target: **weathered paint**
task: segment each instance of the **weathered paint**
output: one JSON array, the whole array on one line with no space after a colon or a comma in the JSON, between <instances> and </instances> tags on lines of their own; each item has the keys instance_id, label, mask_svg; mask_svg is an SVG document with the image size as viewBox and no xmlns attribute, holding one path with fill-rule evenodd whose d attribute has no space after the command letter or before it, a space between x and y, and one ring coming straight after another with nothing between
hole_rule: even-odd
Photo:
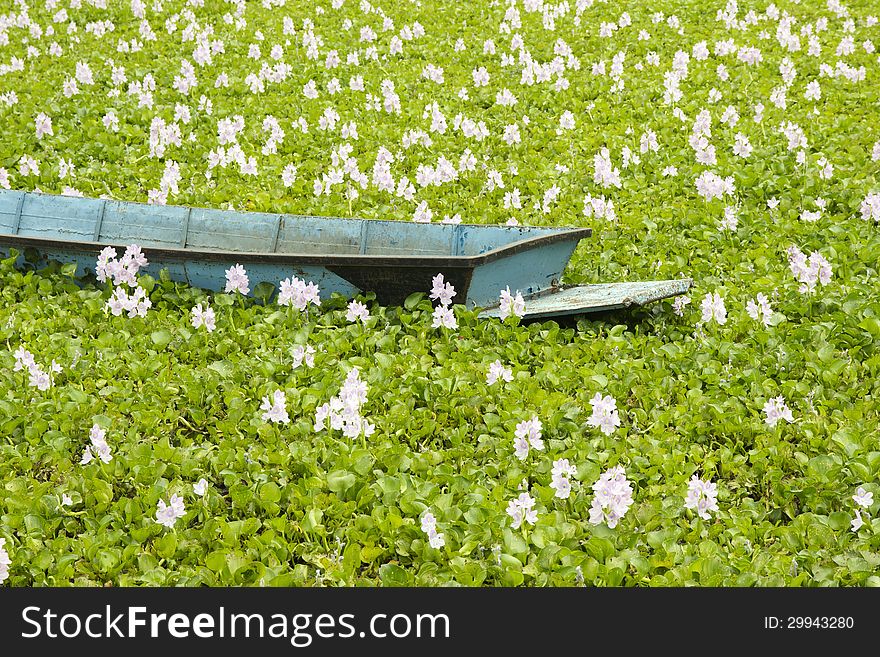
<instances>
[{"instance_id":1,"label":"weathered paint","mask_svg":"<svg viewBox=\"0 0 880 657\"><path fill-rule=\"evenodd\" d=\"M642 305L662 299L684 294L693 283L690 279L611 283L573 286L533 298L526 298L524 318L534 318L581 314L626 308L636 305ZM480 312L480 317L498 317L500 313L498 306Z\"/></svg>"}]
</instances>

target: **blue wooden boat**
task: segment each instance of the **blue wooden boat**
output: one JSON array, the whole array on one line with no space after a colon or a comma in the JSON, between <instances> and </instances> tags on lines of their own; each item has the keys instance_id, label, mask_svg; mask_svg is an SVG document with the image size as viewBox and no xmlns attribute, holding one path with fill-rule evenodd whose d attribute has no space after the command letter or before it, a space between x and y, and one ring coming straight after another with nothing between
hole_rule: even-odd
<instances>
[{"instance_id":1,"label":"blue wooden boat","mask_svg":"<svg viewBox=\"0 0 880 657\"><path fill-rule=\"evenodd\" d=\"M98 253L106 246L115 246L120 253L132 242L142 247L150 263L143 271L155 277L165 268L172 279L210 290L223 290L227 268L240 263L248 273L252 292L259 282L277 283L293 275L318 284L323 299L337 292L348 298L371 290L382 305L399 305L413 292L430 290L432 278L439 272L456 288L454 302L484 309L483 316L496 316L500 290L508 286L526 299L526 317L548 317L622 308L684 293L690 286L690 280L562 286L562 274L578 242L592 233L588 228L437 224L288 215L148 204L7 190L0 190L0 251L32 249L43 262L77 263L77 273L93 272Z\"/></svg>"}]
</instances>

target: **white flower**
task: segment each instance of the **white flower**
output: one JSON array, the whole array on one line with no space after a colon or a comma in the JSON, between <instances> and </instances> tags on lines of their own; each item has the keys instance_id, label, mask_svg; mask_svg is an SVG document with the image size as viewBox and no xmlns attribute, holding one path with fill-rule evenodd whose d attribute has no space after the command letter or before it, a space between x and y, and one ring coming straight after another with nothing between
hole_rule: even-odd
<instances>
[{"instance_id":1,"label":"white flower","mask_svg":"<svg viewBox=\"0 0 880 657\"><path fill-rule=\"evenodd\" d=\"M440 304L445 306L450 304L452 299L456 293L453 285L445 281L442 273L439 273L432 278L432 287L429 298L437 300L441 303Z\"/></svg>"},{"instance_id":2,"label":"white flower","mask_svg":"<svg viewBox=\"0 0 880 657\"><path fill-rule=\"evenodd\" d=\"M765 326L769 326L772 314L772 310L770 306L769 301L764 293L758 293L756 297L755 301L749 301L746 308L749 316L756 320L761 321Z\"/></svg>"},{"instance_id":3,"label":"white flower","mask_svg":"<svg viewBox=\"0 0 880 657\"><path fill-rule=\"evenodd\" d=\"M684 313L684 308L692 301L688 295L681 295L676 297L672 304L673 311L677 316L681 317Z\"/></svg>"},{"instance_id":4,"label":"white flower","mask_svg":"<svg viewBox=\"0 0 880 657\"><path fill-rule=\"evenodd\" d=\"M867 491L862 487L860 486L852 497L853 500L859 505L868 509L873 503L873 492Z\"/></svg>"},{"instance_id":5,"label":"white flower","mask_svg":"<svg viewBox=\"0 0 880 657\"><path fill-rule=\"evenodd\" d=\"M767 401L762 409L766 416L765 421L768 426L775 427L779 420L783 419L790 423L793 422L792 412L787 406L782 396L778 396Z\"/></svg>"},{"instance_id":6,"label":"white flower","mask_svg":"<svg viewBox=\"0 0 880 657\"><path fill-rule=\"evenodd\" d=\"M587 421L588 425L599 428L606 435L611 435L615 429L621 425L621 423L616 405L616 400L610 396L604 396L597 392L591 400L592 410L592 415Z\"/></svg>"},{"instance_id":7,"label":"white flower","mask_svg":"<svg viewBox=\"0 0 880 657\"><path fill-rule=\"evenodd\" d=\"M520 292L518 290L515 296L511 295L509 285L505 289L500 291L500 319L503 320L512 315L521 318L525 315L525 302Z\"/></svg>"},{"instance_id":8,"label":"white flower","mask_svg":"<svg viewBox=\"0 0 880 657\"><path fill-rule=\"evenodd\" d=\"M311 303L316 306L320 305L320 291L318 286L312 282L307 283L302 279L295 276L280 281L280 289L277 301L279 305L286 306L292 306L299 310L306 310Z\"/></svg>"},{"instance_id":9,"label":"white flower","mask_svg":"<svg viewBox=\"0 0 880 657\"><path fill-rule=\"evenodd\" d=\"M204 326L209 333L215 329L215 313L208 305L203 309L202 304L197 304L191 311L191 323L194 328L198 328Z\"/></svg>"},{"instance_id":10,"label":"white flower","mask_svg":"<svg viewBox=\"0 0 880 657\"><path fill-rule=\"evenodd\" d=\"M512 379L512 370L505 368L500 360L497 360L490 365L487 375L487 384L490 385L501 379L509 383Z\"/></svg>"},{"instance_id":11,"label":"white flower","mask_svg":"<svg viewBox=\"0 0 880 657\"><path fill-rule=\"evenodd\" d=\"M9 575L9 566L12 562L5 548L6 538L0 538L0 584L7 579Z\"/></svg>"},{"instance_id":12,"label":"white flower","mask_svg":"<svg viewBox=\"0 0 880 657\"><path fill-rule=\"evenodd\" d=\"M590 511L589 523L600 524L604 522L612 529L617 525L619 521L627 512L633 501L631 484L626 478L623 467L618 465L606 471L592 486L595 496Z\"/></svg>"},{"instance_id":13,"label":"white flower","mask_svg":"<svg viewBox=\"0 0 880 657\"><path fill-rule=\"evenodd\" d=\"M512 519L512 529L518 529L524 521L533 525L537 520L537 513L534 509L535 501L527 492L523 492L516 498L509 501L507 509L507 513Z\"/></svg>"},{"instance_id":14,"label":"white flower","mask_svg":"<svg viewBox=\"0 0 880 657\"><path fill-rule=\"evenodd\" d=\"M73 501L71 497L67 494L66 493L62 495L61 505L64 506L71 506L73 505Z\"/></svg>"},{"instance_id":15,"label":"white flower","mask_svg":"<svg viewBox=\"0 0 880 657\"><path fill-rule=\"evenodd\" d=\"M168 504L163 500L159 500L157 505L156 520L159 523L169 528L173 528L177 520L185 515L184 503L182 497L175 494L171 496Z\"/></svg>"},{"instance_id":16,"label":"white flower","mask_svg":"<svg viewBox=\"0 0 880 657\"><path fill-rule=\"evenodd\" d=\"M862 202L860 208L862 219L867 221L872 219L876 222L880 222L880 193L869 193ZM880 154L880 148L878 148L878 154ZM878 147L880 147L880 142L878 142Z\"/></svg>"},{"instance_id":17,"label":"white flower","mask_svg":"<svg viewBox=\"0 0 880 657\"><path fill-rule=\"evenodd\" d=\"M566 499L570 496L571 490L571 483L568 477L576 475L577 469L565 458L554 461L551 473L552 479L550 486L555 490L555 497L562 499Z\"/></svg>"},{"instance_id":18,"label":"white flower","mask_svg":"<svg viewBox=\"0 0 880 657\"><path fill-rule=\"evenodd\" d=\"M225 271L226 279L225 293L228 293L236 291L244 295L249 294L249 280L245 270L239 263Z\"/></svg>"},{"instance_id":19,"label":"white flower","mask_svg":"<svg viewBox=\"0 0 880 657\"><path fill-rule=\"evenodd\" d=\"M851 528L853 532L857 532L865 524L858 509L855 512L855 518L851 522Z\"/></svg>"},{"instance_id":20,"label":"white flower","mask_svg":"<svg viewBox=\"0 0 880 657\"><path fill-rule=\"evenodd\" d=\"M96 457L100 459L104 464L109 463L112 459L109 446L106 441L106 431L96 424L90 429L90 445L86 446L83 457L80 462L81 466L89 463Z\"/></svg>"},{"instance_id":21,"label":"white flower","mask_svg":"<svg viewBox=\"0 0 880 657\"><path fill-rule=\"evenodd\" d=\"M522 460L528 455L530 447L540 451L544 449L544 444L542 438L542 423L536 416L529 420L523 421L517 424L515 432L515 444L516 456Z\"/></svg>"},{"instance_id":22,"label":"white flower","mask_svg":"<svg viewBox=\"0 0 880 657\"><path fill-rule=\"evenodd\" d=\"M290 419L286 409L286 400L285 393L281 390L276 390L273 394L271 401L269 396L265 396L262 401L261 410L266 411L262 416L263 421L279 422L284 424L288 423Z\"/></svg>"},{"instance_id":23,"label":"white flower","mask_svg":"<svg viewBox=\"0 0 880 657\"><path fill-rule=\"evenodd\" d=\"M437 328L442 327L452 329L456 329L458 326L457 321L453 312L447 305L439 305L434 309L433 316L432 328Z\"/></svg>"},{"instance_id":24,"label":"white flower","mask_svg":"<svg viewBox=\"0 0 880 657\"><path fill-rule=\"evenodd\" d=\"M193 485L193 490L196 495L203 496L207 493L208 482L202 477L198 482Z\"/></svg>"},{"instance_id":25,"label":"white flower","mask_svg":"<svg viewBox=\"0 0 880 657\"><path fill-rule=\"evenodd\" d=\"M293 368L299 368L304 362L307 367L314 367L314 355L316 352L315 348L311 345L297 345L293 347L292 352Z\"/></svg>"},{"instance_id":26,"label":"white flower","mask_svg":"<svg viewBox=\"0 0 880 657\"><path fill-rule=\"evenodd\" d=\"M701 303L702 317L702 322L707 322L713 319L719 324L722 325L726 323L726 310L723 299L717 292L713 294L708 293Z\"/></svg>"},{"instance_id":27,"label":"white flower","mask_svg":"<svg viewBox=\"0 0 880 657\"><path fill-rule=\"evenodd\" d=\"M429 543L432 548L437 549L442 548L445 544L445 539L443 534L433 531L428 533Z\"/></svg>"},{"instance_id":28,"label":"white flower","mask_svg":"<svg viewBox=\"0 0 880 657\"><path fill-rule=\"evenodd\" d=\"M695 510L701 518L706 520L710 518L709 511L718 511L717 500L717 485L707 480L701 480L695 473L692 477L688 485L688 492L685 501L685 508Z\"/></svg>"},{"instance_id":29,"label":"white flower","mask_svg":"<svg viewBox=\"0 0 880 657\"><path fill-rule=\"evenodd\" d=\"M356 300L352 300L349 304L347 309L346 318L350 323L359 320L363 323L366 321L369 316L369 311L366 305Z\"/></svg>"}]
</instances>

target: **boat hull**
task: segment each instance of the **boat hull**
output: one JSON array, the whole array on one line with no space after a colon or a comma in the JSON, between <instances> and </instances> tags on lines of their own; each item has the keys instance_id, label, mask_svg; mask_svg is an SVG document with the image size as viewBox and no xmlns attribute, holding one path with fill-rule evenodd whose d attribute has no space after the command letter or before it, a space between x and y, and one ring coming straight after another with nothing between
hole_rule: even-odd
<instances>
[{"instance_id":1,"label":"boat hull","mask_svg":"<svg viewBox=\"0 0 880 657\"><path fill-rule=\"evenodd\" d=\"M432 278L441 272L457 291L454 301L473 308L497 305L500 290L508 286L528 297L555 288L578 242L592 231L575 228L421 224L407 222L306 217L150 205L0 190L0 251L32 249L42 264L50 260L76 264L79 276L93 271L98 253L107 246L114 246L120 254L129 243L141 245L150 264L141 271L156 277L165 268L171 279L214 291L225 289L225 270L239 263L248 273L252 295L258 283L277 285L292 275L317 284L324 300L336 292L347 298L371 291L383 305L400 305L411 293L431 290Z\"/></svg>"}]
</instances>

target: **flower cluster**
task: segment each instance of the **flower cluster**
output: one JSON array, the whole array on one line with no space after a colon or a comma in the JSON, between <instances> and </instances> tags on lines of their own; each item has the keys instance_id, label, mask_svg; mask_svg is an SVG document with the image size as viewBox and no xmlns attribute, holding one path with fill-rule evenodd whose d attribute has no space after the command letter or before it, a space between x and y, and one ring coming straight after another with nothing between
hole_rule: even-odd
<instances>
[{"instance_id":1,"label":"flower cluster","mask_svg":"<svg viewBox=\"0 0 880 657\"><path fill-rule=\"evenodd\" d=\"M310 303L319 307L320 303L319 287L313 282L307 282L294 276L291 278L285 279L280 282L280 290L277 301L279 305L287 306L290 305L299 310L306 310Z\"/></svg>"},{"instance_id":2,"label":"flower cluster","mask_svg":"<svg viewBox=\"0 0 880 657\"><path fill-rule=\"evenodd\" d=\"M185 515L185 510L182 496L173 494L170 499L168 504L163 500L160 499L157 504L157 509L155 517L157 522L169 528L173 528L177 520Z\"/></svg>"},{"instance_id":3,"label":"flower cluster","mask_svg":"<svg viewBox=\"0 0 880 657\"><path fill-rule=\"evenodd\" d=\"M499 359L491 363L487 375L487 384L492 385L500 379L509 383L513 379L511 369L505 367Z\"/></svg>"},{"instance_id":4,"label":"flower cluster","mask_svg":"<svg viewBox=\"0 0 880 657\"><path fill-rule=\"evenodd\" d=\"M536 416L531 419L518 423L516 427L514 445L516 456L523 461L528 455L531 447L540 451L544 449L544 444L542 438L542 423Z\"/></svg>"},{"instance_id":5,"label":"flower cluster","mask_svg":"<svg viewBox=\"0 0 880 657\"><path fill-rule=\"evenodd\" d=\"M444 327L455 330L458 326L455 316L450 306L452 299L456 293L452 284L445 281L442 273L439 273L432 278L432 288L430 292L430 298L440 301L434 310L433 317L432 328Z\"/></svg>"},{"instance_id":6,"label":"flower cluster","mask_svg":"<svg viewBox=\"0 0 880 657\"><path fill-rule=\"evenodd\" d=\"M116 287L107 303L107 307L114 316L120 316L123 312L127 312L130 318L137 316L145 317L152 304L144 289L138 286L137 274L140 269L148 264L146 257L137 244L132 244L126 248L125 252L121 258L117 258L117 253L114 247L105 247L98 256L95 270L97 278L100 282L104 282L111 278L114 286L128 286L135 289L130 293L123 287Z\"/></svg>"},{"instance_id":7,"label":"flower cluster","mask_svg":"<svg viewBox=\"0 0 880 657\"><path fill-rule=\"evenodd\" d=\"M515 296L511 294L509 286L500 292L500 319L503 320L512 315L522 319L525 313L525 302L520 292L518 290Z\"/></svg>"},{"instance_id":8,"label":"flower cluster","mask_svg":"<svg viewBox=\"0 0 880 657\"><path fill-rule=\"evenodd\" d=\"M115 288L111 297L106 304L114 316L120 316L123 312L127 312L130 319L136 316L145 317L152 304L144 289L138 286L134 290L130 295L124 288L120 287Z\"/></svg>"},{"instance_id":9,"label":"flower cluster","mask_svg":"<svg viewBox=\"0 0 880 657\"><path fill-rule=\"evenodd\" d=\"M265 411L262 416L263 421L270 422L276 422L284 424L289 422L290 418L286 409L286 400L285 393L281 390L276 390L271 397L264 395L260 409Z\"/></svg>"},{"instance_id":10,"label":"flower cluster","mask_svg":"<svg viewBox=\"0 0 880 657\"><path fill-rule=\"evenodd\" d=\"M880 222L880 193L869 193L862 202L860 208L862 219L867 221L872 219L876 222ZM880 141L877 145L880 151Z\"/></svg>"},{"instance_id":11,"label":"flower cluster","mask_svg":"<svg viewBox=\"0 0 880 657\"><path fill-rule=\"evenodd\" d=\"M89 463L96 457L106 464L112 460L112 456L109 445L106 441L106 431L96 424L90 429L90 440L91 444L86 446L84 453L80 462L81 466Z\"/></svg>"},{"instance_id":12,"label":"flower cluster","mask_svg":"<svg viewBox=\"0 0 880 657\"><path fill-rule=\"evenodd\" d=\"M695 473L688 484L688 489L685 501L685 508L696 511L700 518L706 520L710 518L709 511L718 511L717 500L717 485L707 480L702 480Z\"/></svg>"},{"instance_id":13,"label":"flower cluster","mask_svg":"<svg viewBox=\"0 0 880 657\"><path fill-rule=\"evenodd\" d=\"M773 313L768 298L762 293L757 293L755 301L748 301L746 308L747 312L751 318L762 322L765 326L769 326L771 318Z\"/></svg>"},{"instance_id":14,"label":"flower cluster","mask_svg":"<svg viewBox=\"0 0 880 657\"><path fill-rule=\"evenodd\" d=\"M357 300L351 300L347 307L346 318L348 322L360 321L364 324L369 316L369 310L365 304Z\"/></svg>"},{"instance_id":15,"label":"flower cluster","mask_svg":"<svg viewBox=\"0 0 880 657\"><path fill-rule=\"evenodd\" d=\"M238 292L243 295L247 295L250 291L249 284L249 279L243 266L238 263L226 270L225 274L226 280L225 293Z\"/></svg>"},{"instance_id":16,"label":"flower cluster","mask_svg":"<svg viewBox=\"0 0 880 657\"><path fill-rule=\"evenodd\" d=\"M873 504L873 492L867 491L864 487L859 486L852 498L858 506L863 508L867 514L867 511ZM852 531L857 532L865 523L862 517L860 509L855 509L855 517L851 522Z\"/></svg>"},{"instance_id":17,"label":"flower cluster","mask_svg":"<svg viewBox=\"0 0 880 657\"><path fill-rule=\"evenodd\" d=\"M445 544L445 539L443 534L437 532L436 525L436 519L430 511L428 511L421 517L421 530L427 535L431 547L435 549L442 548Z\"/></svg>"},{"instance_id":18,"label":"flower cluster","mask_svg":"<svg viewBox=\"0 0 880 657\"><path fill-rule=\"evenodd\" d=\"M765 421L768 426L775 427L779 420L783 419L790 423L793 422L792 412L787 406L782 396L778 396L768 400L763 407L763 411L765 414Z\"/></svg>"},{"instance_id":19,"label":"flower cluster","mask_svg":"<svg viewBox=\"0 0 880 657\"><path fill-rule=\"evenodd\" d=\"M148 264L147 259L137 244L132 244L126 248L125 252L121 258L117 258L117 251L112 247L106 247L99 254L95 268L97 280L104 283L110 277L114 285L127 285L134 288L137 284L137 272Z\"/></svg>"},{"instance_id":20,"label":"flower cluster","mask_svg":"<svg viewBox=\"0 0 880 657\"><path fill-rule=\"evenodd\" d=\"M375 426L361 416L361 409L367 398L367 384L359 379L359 368L353 368L347 375L338 396L331 398L330 402L317 407L314 428L315 432L325 429L325 424L329 420L330 429L341 430L346 437L354 438L362 434L367 438L375 432Z\"/></svg>"},{"instance_id":21,"label":"flower cluster","mask_svg":"<svg viewBox=\"0 0 880 657\"><path fill-rule=\"evenodd\" d=\"M293 368L299 368L304 362L308 368L314 367L314 356L317 350L311 345L295 345L291 351L292 357L292 364Z\"/></svg>"},{"instance_id":22,"label":"flower cluster","mask_svg":"<svg viewBox=\"0 0 880 657\"><path fill-rule=\"evenodd\" d=\"M25 368L29 375L28 383L30 387L35 387L42 391L49 389L52 384L52 373L61 373L62 367L53 358L48 373L39 365L35 362L35 358L32 353L20 346L14 353L15 363L13 367L13 371L19 371Z\"/></svg>"},{"instance_id":23,"label":"flower cluster","mask_svg":"<svg viewBox=\"0 0 880 657\"><path fill-rule=\"evenodd\" d=\"M571 493L571 483L569 478L575 475L577 471L576 467L570 463L568 459L565 458L554 461L551 473L552 479L550 485L555 491L555 497L562 499L567 499Z\"/></svg>"},{"instance_id":24,"label":"flower cluster","mask_svg":"<svg viewBox=\"0 0 880 657\"><path fill-rule=\"evenodd\" d=\"M516 498L509 501L507 509L507 513L512 519L512 528L517 529L525 522L534 525L537 520L537 511L534 509L535 501L527 492L523 492Z\"/></svg>"},{"instance_id":25,"label":"flower cluster","mask_svg":"<svg viewBox=\"0 0 880 657\"><path fill-rule=\"evenodd\" d=\"M817 251L812 252L808 258L798 247L793 245L787 249L788 261L792 273L801 284L800 289L801 293L811 292L815 289L817 282L824 286L829 284L832 273L831 264Z\"/></svg>"},{"instance_id":26,"label":"flower cluster","mask_svg":"<svg viewBox=\"0 0 880 657\"><path fill-rule=\"evenodd\" d=\"M600 393L596 393L594 397L590 400L592 408L592 413L587 421L588 425L598 428L606 435L611 435L615 429L621 425L615 399L610 396L604 396Z\"/></svg>"},{"instance_id":27,"label":"flower cluster","mask_svg":"<svg viewBox=\"0 0 880 657\"><path fill-rule=\"evenodd\" d=\"M720 325L726 324L727 318L727 313L723 298L716 292L707 294L701 303L702 319L704 323L713 319Z\"/></svg>"},{"instance_id":28,"label":"flower cluster","mask_svg":"<svg viewBox=\"0 0 880 657\"><path fill-rule=\"evenodd\" d=\"M595 494L590 511L589 523L598 524L605 522L612 530L627 512L633 501L631 484L626 477L623 467L618 465L608 470L593 484L592 488Z\"/></svg>"},{"instance_id":29,"label":"flower cluster","mask_svg":"<svg viewBox=\"0 0 880 657\"><path fill-rule=\"evenodd\" d=\"M11 565L11 560L5 548L6 539L1 537L0 538L0 584L7 579L9 575L9 565Z\"/></svg>"},{"instance_id":30,"label":"flower cluster","mask_svg":"<svg viewBox=\"0 0 880 657\"><path fill-rule=\"evenodd\" d=\"M206 304L203 309L201 302L191 309L191 325L197 329L203 325L210 334L216 327L214 310Z\"/></svg>"}]
</instances>

